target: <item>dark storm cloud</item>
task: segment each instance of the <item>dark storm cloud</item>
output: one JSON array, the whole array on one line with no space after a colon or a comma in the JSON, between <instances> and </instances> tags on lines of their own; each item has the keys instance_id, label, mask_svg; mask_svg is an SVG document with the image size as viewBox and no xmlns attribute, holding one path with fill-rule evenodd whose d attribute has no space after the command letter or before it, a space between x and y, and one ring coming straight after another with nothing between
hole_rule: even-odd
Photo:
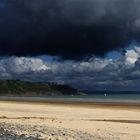
<instances>
[{"instance_id":1,"label":"dark storm cloud","mask_svg":"<svg viewBox=\"0 0 140 140\"><path fill-rule=\"evenodd\" d=\"M19 56L30 55L34 55L47 54L59 56L63 58L70 59L77 59L92 55L102 56L108 52L115 49L119 49L126 46L129 43L134 40L139 41L140 29L140 18L139 14L140 10L140 0L74 0L19 0L6 0L2 3L4 3L5 7L1 8L0 15L0 32L1 30L0 39L0 55L15 55Z\"/></svg>"}]
</instances>

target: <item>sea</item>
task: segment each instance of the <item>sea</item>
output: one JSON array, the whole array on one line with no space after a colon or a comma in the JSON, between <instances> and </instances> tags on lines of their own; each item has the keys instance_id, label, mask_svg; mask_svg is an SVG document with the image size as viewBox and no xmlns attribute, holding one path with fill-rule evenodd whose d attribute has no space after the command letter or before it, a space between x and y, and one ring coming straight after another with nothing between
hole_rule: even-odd
<instances>
[{"instance_id":1,"label":"sea","mask_svg":"<svg viewBox=\"0 0 140 140\"><path fill-rule=\"evenodd\" d=\"M140 94L132 94L134 93L130 94L131 93L127 94L105 94L107 93L103 94L95 94L94 92L94 95L75 95L77 96L73 95L69 96L67 95L51 96L38 96L34 97L30 96L26 97L28 96L0 96L0 100L15 100L36 101L45 102L43 101L58 102L87 102L91 103L102 102L111 102L128 103L140 103Z\"/></svg>"}]
</instances>

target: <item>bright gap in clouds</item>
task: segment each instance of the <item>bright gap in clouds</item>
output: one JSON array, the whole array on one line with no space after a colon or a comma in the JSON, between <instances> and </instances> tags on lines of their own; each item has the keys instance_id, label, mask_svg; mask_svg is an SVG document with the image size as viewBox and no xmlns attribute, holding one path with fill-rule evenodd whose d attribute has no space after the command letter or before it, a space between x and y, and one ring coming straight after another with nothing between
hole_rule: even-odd
<instances>
[{"instance_id":1,"label":"bright gap in clouds","mask_svg":"<svg viewBox=\"0 0 140 140\"><path fill-rule=\"evenodd\" d=\"M140 56L140 47L136 45L133 43L129 45L126 50L123 51L125 52L113 51L110 52L106 55L106 59L116 60L124 56L126 58L126 62L130 64L134 64L138 59Z\"/></svg>"}]
</instances>

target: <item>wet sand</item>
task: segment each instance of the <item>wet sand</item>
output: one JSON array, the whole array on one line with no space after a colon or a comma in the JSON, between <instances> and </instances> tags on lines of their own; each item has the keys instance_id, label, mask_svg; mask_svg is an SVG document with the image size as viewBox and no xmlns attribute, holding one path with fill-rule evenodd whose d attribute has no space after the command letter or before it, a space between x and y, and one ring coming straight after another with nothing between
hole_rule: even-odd
<instances>
[{"instance_id":1,"label":"wet sand","mask_svg":"<svg viewBox=\"0 0 140 140\"><path fill-rule=\"evenodd\" d=\"M140 136L140 106L135 104L121 104L101 103L91 104L85 103L87 104L79 103L56 103L58 102L50 103L28 102L29 101L24 102L10 101L0 101L0 128L3 132L3 136L5 137L5 131L9 132L16 137L22 137L25 139L49 139L55 140L59 139L65 140L69 139L70 140L102 140L139 140ZM2 137L1 131L0 134Z\"/></svg>"}]
</instances>

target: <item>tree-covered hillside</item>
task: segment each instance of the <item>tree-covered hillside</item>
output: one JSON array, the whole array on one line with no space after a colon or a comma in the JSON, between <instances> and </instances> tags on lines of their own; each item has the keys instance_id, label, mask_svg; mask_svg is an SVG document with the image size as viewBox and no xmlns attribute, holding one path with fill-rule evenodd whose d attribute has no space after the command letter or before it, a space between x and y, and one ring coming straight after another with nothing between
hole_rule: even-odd
<instances>
[{"instance_id":1,"label":"tree-covered hillside","mask_svg":"<svg viewBox=\"0 0 140 140\"><path fill-rule=\"evenodd\" d=\"M0 83L0 95L9 95L13 96L16 95L21 96L19 95L24 96L37 96L41 95L39 96L56 95L78 95L79 93L76 89L67 85L59 85L55 83L43 83L29 82L17 80L1 80Z\"/></svg>"}]
</instances>

